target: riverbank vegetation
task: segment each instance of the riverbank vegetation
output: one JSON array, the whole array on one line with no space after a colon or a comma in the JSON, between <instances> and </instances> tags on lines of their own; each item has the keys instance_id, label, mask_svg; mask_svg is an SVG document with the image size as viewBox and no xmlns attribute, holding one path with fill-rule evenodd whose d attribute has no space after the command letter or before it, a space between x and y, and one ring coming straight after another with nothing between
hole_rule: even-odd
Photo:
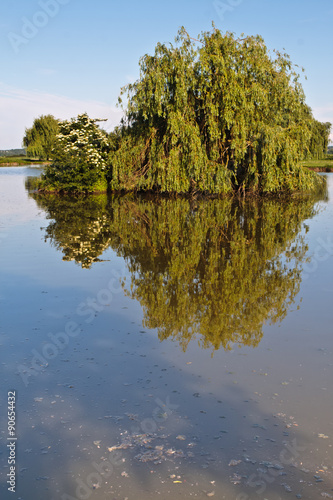
<instances>
[{"instance_id":1,"label":"riverbank vegetation","mask_svg":"<svg viewBox=\"0 0 333 500\"><path fill-rule=\"evenodd\" d=\"M309 169L316 171L329 172L333 172L333 155L331 154L327 154L321 159L313 159L307 160L302 163L304 167L306 167Z\"/></svg>"},{"instance_id":2,"label":"riverbank vegetation","mask_svg":"<svg viewBox=\"0 0 333 500\"><path fill-rule=\"evenodd\" d=\"M198 193L220 195L237 192L261 194L315 190L324 182L323 178L303 167L302 161L323 156L327 148L330 126L316 121L306 103L299 76L288 55L276 51L271 56L261 36L236 37L230 33L223 34L213 27L213 31L202 33L198 40L192 40L183 27L179 32L174 45L157 44L154 55L145 55L140 60L140 77L136 82L123 87L119 101L125 113L121 123L110 135L103 131L96 121L83 114L72 120L61 123L52 154L53 162L47 167L40 188L47 191L143 191L158 193L193 195Z\"/></svg>"},{"instance_id":3,"label":"riverbank vegetation","mask_svg":"<svg viewBox=\"0 0 333 500\"><path fill-rule=\"evenodd\" d=\"M3 166L18 166L28 164L26 165L37 164L43 164L47 163L42 160L26 157L28 156L2 156L4 157L0 157L0 167Z\"/></svg>"}]
</instances>

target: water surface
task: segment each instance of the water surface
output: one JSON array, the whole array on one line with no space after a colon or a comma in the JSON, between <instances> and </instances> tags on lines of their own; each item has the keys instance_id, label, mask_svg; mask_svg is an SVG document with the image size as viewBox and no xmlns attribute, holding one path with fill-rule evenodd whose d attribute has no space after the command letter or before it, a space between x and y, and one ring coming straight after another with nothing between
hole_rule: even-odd
<instances>
[{"instance_id":1,"label":"water surface","mask_svg":"<svg viewBox=\"0 0 333 500\"><path fill-rule=\"evenodd\" d=\"M39 195L28 191L30 177L40 173L37 168L13 167L0 169L1 303L2 409L9 389L17 390L18 446L17 498L24 500L190 498L246 499L321 498L333 494L332 462L332 365L333 175L328 174L329 195L313 199L232 201L228 200L198 201L96 196L76 199ZM1 414L2 444L6 444L6 418ZM7 473L7 452L3 446L2 469ZM3 474L1 486L6 496L6 479Z\"/></svg>"}]
</instances>

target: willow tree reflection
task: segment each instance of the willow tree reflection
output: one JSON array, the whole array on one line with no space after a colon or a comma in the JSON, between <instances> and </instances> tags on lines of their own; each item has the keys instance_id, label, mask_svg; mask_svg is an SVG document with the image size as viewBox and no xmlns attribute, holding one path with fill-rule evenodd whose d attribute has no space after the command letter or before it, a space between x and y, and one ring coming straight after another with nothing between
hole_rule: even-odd
<instances>
[{"instance_id":1,"label":"willow tree reflection","mask_svg":"<svg viewBox=\"0 0 333 500\"><path fill-rule=\"evenodd\" d=\"M37 203L46 210L51 221L46 231L46 237L63 253L66 260L72 259L87 268L99 258L104 250L110 247L125 259L131 275L131 283L123 282L124 293L140 302L144 312L144 327L157 328L160 339L172 338L178 341L185 350L191 339L197 339L202 346L217 349L222 346L227 349L234 343L256 346L262 337L262 327L265 322L274 323L283 319L298 293L301 281L301 270L307 248L304 239L303 221L314 214L314 200L280 200L264 199L239 202L231 199L197 201L160 199L156 201L131 197L118 197L94 196L78 199L33 194Z\"/></svg>"}]
</instances>

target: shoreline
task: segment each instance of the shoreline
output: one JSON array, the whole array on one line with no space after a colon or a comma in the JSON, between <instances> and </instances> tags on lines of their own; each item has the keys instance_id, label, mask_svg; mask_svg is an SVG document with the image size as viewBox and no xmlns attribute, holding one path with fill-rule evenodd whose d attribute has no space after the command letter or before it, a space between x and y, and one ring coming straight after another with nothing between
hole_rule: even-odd
<instances>
[{"instance_id":1,"label":"shoreline","mask_svg":"<svg viewBox=\"0 0 333 500\"><path fill-rule=\"evenodd\" d=\"M315 172L324 172L329 173L333 172L333 165L331 166L320 166L314 167L308 166L304 167Z\"/></svg>"},{"instance_id":2,"label":"shoreline","mask_svg":"<svg viewBox=\"0 0 333 500\"><path fill-rule=\"evenodd\" d=\"M47 165L52 163L50 161L46 161L30 159L21 159L19 158L12 161L11 160L2 162L0 156L0 167L11 166L16 166L37 165Z\"/></svg>"}]
</instances>

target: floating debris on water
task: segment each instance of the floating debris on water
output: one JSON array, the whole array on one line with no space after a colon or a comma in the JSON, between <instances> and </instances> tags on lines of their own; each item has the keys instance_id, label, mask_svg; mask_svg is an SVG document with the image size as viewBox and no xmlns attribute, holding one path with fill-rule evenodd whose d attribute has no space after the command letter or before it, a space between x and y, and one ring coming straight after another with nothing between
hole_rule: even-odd
<instances>
[{"instance_id":1,"label":"floating debris on water","mask_svg":"<svg viewBox=\"0 0 333 500\"><path fill-rule=\"evenodd\" d=\"M265 426L257 424L253 424L252 427L255 428L259 428L264 430L268 430L267 429Z\"/></svg>"},{"instance_id":2,"label":"floating debris on water","mask_svg":"<svg viewBox=\"0 0 333 500\"><path fill-rule=\"evenodd\" d=\"M182 450L175 450L171 448L165 451L166 455L170 456L174 456L180 458L182 458L186 456Z\"/></svg>"},{"instance_id":3,"label":"floating debris on water","mask_svg":"<svg viewBox=\"0 0 333 500\"><path fill-rule=\"evenodd\" d=\"M285 491L290 492L292 492L292 488L287 484L286 483L282 483L283 488L284 486Z\"/></svg>"},{"instance_id":4,"label":"floating debris on water","mask_svg":"<svg viewBox=\"0 0 333 500\"><path fill-rule=\"evenodd\" d=\"M128 413L124 414L131 420L138 420L138 415L136 414Z\"/></svg>"},{"instance_id":5,"label":"floating debris on water","mask_svg":"<svg viewBox=\"0 0 333 500\"><path fill-rule=\"evenodd\" d=\"M267 461L263 461L259 463L259 465L263 465L268 468L273 468L277 470L281 470L285 468L282 465L278 464L274 464L271 462Z\"/></svg>"},{"instance_id":6,"label":"floating debris on water","mask_svg":"<svg viewBox=\"0 0 333 500\"><path fill-rule=\"evenodd\" d=\"M232 477L230 477L230 480L233 484L237 485L235 484L240 484L241 482L242 476L241 476L238 474L234 473Z\"/></svg>"},{"instance_id":7,"label":"floating debris on water","mask_svg":"<svg viewBox=\"0 0 333 500\"><path fill-rule=\"evenodd\" d=\"M241 460L237 460L233 459L229 462L228 466L236 466L243 461Z\"/></svg>"},{"instance_id":8,"label":"floating debris on water","mask_svg":"<svg viewBox=\"0 0 333 500\"><path fill-rule=\"evenodd\" d=\"M139 454L134 457L136 459L144 463L152 461L156 464L160 462L157 461L160 461L165 458L163 454L162 450L150 450L152 451L147 451Z\"/></svg>"}]
</instances>

